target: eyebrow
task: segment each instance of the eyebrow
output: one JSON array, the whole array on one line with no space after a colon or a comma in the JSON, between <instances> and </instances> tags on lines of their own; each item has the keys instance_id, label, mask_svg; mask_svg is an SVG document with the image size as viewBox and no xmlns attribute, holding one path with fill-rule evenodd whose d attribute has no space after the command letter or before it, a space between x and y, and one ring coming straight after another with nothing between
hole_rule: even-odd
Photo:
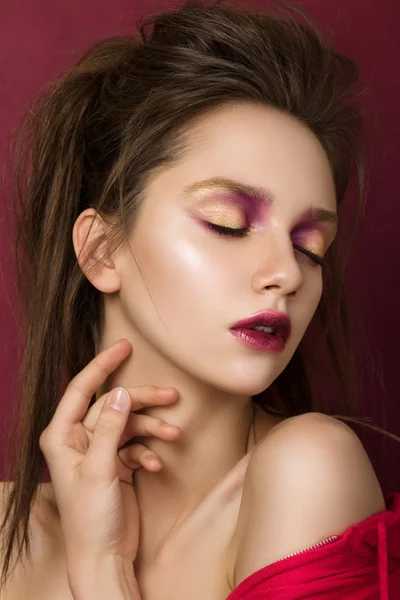
<instances>
[{"instance_id":1,"label":"eyebrow","mask_svg":"<svg viewBox=\"0 0 400 600\"><path fill-rule=\"evenodd\" d=\"M271 206L276 202L275 196L268 188L260 186L255 186L242 182L228 178L220 177L214 177L212 178L199 181L184 188L183 193L184 196L204 189L224 189L240 195L249 196L267 204ZM317 222L329 222L338 226L339 220L337 213L321 207L315 207L311 206L306 212Z\"/></svg>"}]
</instances>

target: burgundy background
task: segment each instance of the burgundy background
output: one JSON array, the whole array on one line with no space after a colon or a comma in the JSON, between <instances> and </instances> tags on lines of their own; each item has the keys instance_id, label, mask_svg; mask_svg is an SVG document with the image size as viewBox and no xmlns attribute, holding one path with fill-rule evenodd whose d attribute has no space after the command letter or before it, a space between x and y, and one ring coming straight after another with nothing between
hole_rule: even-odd
<instances>
[{"instance_id":1,"label":"burgundy background","mask_svg":"<svg viewBox=\"0 0 400 600\"><path fill-rule=\"evenodd\" d=\"M400 289L399 242L400 201L397 175L400 150L397 142L400 138L400 81L398 63L400 56L400 4L395 0L335 0L329 3L301 2L320 22L329 26L337 49L353 58L359 65L363 84L369 86L369 92L363 96L362 102L369 115L366 126L369 157L369 194L360 235L348 264L347 275L348 284L355 303L364 321L371 352L375 360L374 370L365 372L365 407L373 422L400 437L400 416L398 384L398 367L400 330L397 293ZM61 70L73 64L90 44L104 37L135 31L135 21L144 13L172 8L176 3L151 0L34 0L3 0L0 10L0 160L2 164L11 134L22 113L25 104L40 87ZM0 469L3 465L3 448L16 380L19 352L18 329L12 312L15 301L12 253L6 227L2 200L0 206L0 372L2 385L1 400ZM385 493L400 490L400 473L397 467L400 456L400 443L372 431L357 427ZM346 200L350 213L354 199L354 181ZM5 191L2 185L1 194L3 200Z\"/></svg>"}]
</instances>

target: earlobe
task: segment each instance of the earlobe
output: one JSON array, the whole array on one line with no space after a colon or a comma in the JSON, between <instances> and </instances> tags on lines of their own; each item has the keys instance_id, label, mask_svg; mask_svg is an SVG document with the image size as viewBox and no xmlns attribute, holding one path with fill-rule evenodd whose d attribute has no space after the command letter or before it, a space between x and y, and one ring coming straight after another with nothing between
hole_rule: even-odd
<instances>
[{"instance_id":1,"label":"earlobe","mask_svg":"<svg viewBox=\"0 0 400 600\"><path fill-rule=\"evenodd\" d=\"M105 223L94 209L87 209L79 215L74 225L72 233L72 239L75 253L80 266L87 279L100 291L107 293L111 293L120 290L120 277L114 260L107 250L107 232Z\"/></svg>"}]
</instances>

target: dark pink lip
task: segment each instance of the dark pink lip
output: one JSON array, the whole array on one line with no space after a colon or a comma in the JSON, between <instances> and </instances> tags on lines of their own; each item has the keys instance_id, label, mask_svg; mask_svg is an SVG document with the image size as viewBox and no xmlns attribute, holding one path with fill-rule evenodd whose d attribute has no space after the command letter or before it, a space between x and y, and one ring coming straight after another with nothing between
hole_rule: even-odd
<instances>
[{"instance_id":1,"label":"dark pink lip","mask_svg":"<svg viewBox=\"0 0 400 600\"><path fill-rule=\"evenodd\" d=\"M274 348L278 352L278 348L282 349L286 343L291 333L291 321L288 315L274 310L269 310L257 313L245 319L239 321L230 328L233 334L249 344L258 346L259 347L264 345L265 349ZM268 327L274 329L273 333L268 333L253 329L258 326Z\"/></svg>"}]
</instances>

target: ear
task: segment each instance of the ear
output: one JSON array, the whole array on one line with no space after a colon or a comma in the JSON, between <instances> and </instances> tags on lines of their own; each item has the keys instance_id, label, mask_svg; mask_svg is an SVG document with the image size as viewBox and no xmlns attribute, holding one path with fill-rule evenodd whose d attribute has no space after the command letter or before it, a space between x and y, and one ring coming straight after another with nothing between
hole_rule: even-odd
<instances>
[{"instance_id":1,"label":"ear","mask_svg":"<svg viewBox=\"0 0 400 600\"><path fill-rule=\"evenodd\" d=\"M120 290L120 277L113 259L108 253L106 242L107 226L95 209L90 208L85 210L80 214L75 223L73 228L72 235L74 249L80 266L87 279L100 291L107 293L111 293ZM92 253L92 258L84 265L84 258Z\"/></svg>"}]
</instances>

